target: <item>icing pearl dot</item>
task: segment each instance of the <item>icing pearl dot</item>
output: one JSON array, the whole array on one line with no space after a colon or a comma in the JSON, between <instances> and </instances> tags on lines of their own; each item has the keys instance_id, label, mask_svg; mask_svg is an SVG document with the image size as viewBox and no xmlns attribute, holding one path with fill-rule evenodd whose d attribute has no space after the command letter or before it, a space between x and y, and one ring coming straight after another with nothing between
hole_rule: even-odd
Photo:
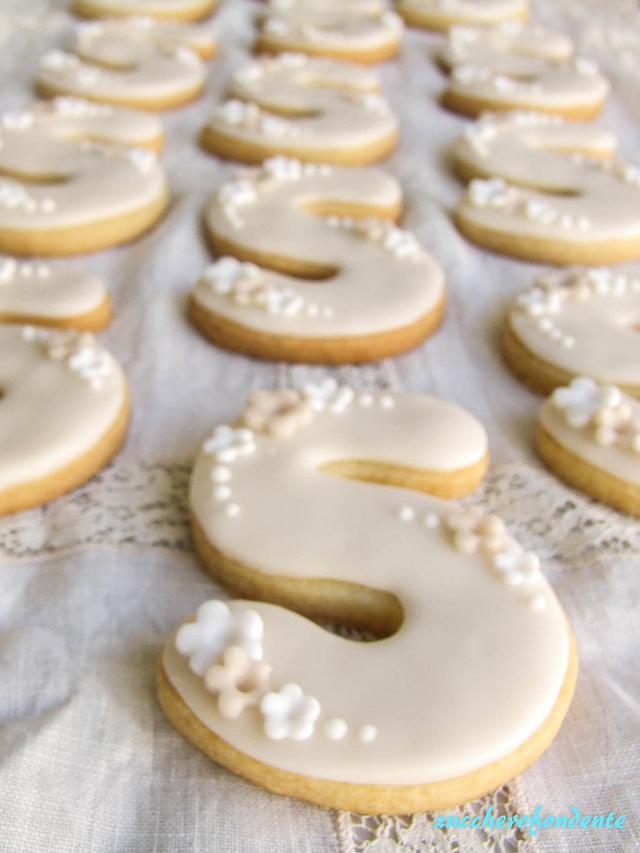
<instances>
[{"instance_id":1,"label":"icing pearl dot","mask_svg":"<svg viewBox=\"0 0 640 853\"><path fill-rule=\"evenodd\" d=\"M359 404L364 407L367 408L373 405L374 399L372 394L366 392L359 395L358 400Z\"/></svg>"},{"instance_id":2,"label":"icing pearl dot","mask_svg":"<svg viewBox=\"0 0 640 853\"><path fill-rule=\"evenodd\" d=\"M528 603L529 608L535 611L542 611L546 606L546 601L543 595L537 594L539 595L534 595L529 598Z\"/></svg>"},{"instance_id":3,"label":"icing pearl dot","mask_svg":"<svg viewBox=\"0 0 640 853\"><path fill-rule=\"evenodd\" d=\"M230 487L225 485L220 485L215 488L214 493L215 499L221 502L227 501L231 496L232 492Z\"/></svg>"},{"instance_id":4,"label":"icing pearl dot","mask_svg":"<svg viewBox=\"0 0 640 853\"><path fill-rule=\"evenodd\" d=\"M236 461L238 454L236 449L232 447L218 451L215 455L215 459L223 463L227 463L231 462Z\"/></svg>"},{"instance_id":5,"label":"icing pearl dot","mask_svg":"<svg viewBox=\"0 0 640 853\"><path fill-rule=\"evenodd\" d=\"M439 517L436 513L430 512L423 516L422 522L425 527L429 529L433 529L439 526L440 521Z\"/></svg>"},{"instance_id":6,"label":"icing pearl dot","mask_svg":"<svg viewBox=\"0 0 640 853\"><path fill-rule=\"evenodd\" d=\"M227 516L232 517L237 517L240 513L240 506L236 503L228 504L225 510Z\"/></svg>"},{"instance_id":7,"label":"icing pearl dot","mask_svg":"<svg viewBox=\"0 0 640 853\"><path fill-rule=\"evenodd\" d=\"M393 397L389 395L384 395L380 400L380 404L383 409L392 409L395 405L395 401Z\"/></svg>"},{"instance_id":8,"label":"icing pearl dot","mask_svg":"<svg viewBox=\"0 0 640 853\"><path fill-rule=\"evenodd\" d=\"M219 483L225 483L230 481L232 476L231 471L228 467L224 466L215 466L212 470L211 474L211 478L214 482Z\"/></svg>"},{"instance_id":9,"label":"icing pearl dot","mask_svg":"<svg viewBox=\"0 0 640 853\"><path fill-rule=\"evenodd\" d=\"M410 506L406 505L399 507L397 514L400 521L406 522L410 522L414 520L415 516L415 510Z\"/></svg>"},{"instance_id":10,"label":"icing pearl dot","mask_svg":"<svg viewBox=\"0 0 640 853\"><path fill-rule=\"evenodd\" d=\"M323 731L326 737L330 740L335 741L343 739L347 733L348 729L348 725L344 720L337 718L326 720Z\"/></svg>"},{"instance_id":11,"label":"icing pearl dot","mask_svg":"<svg viewBox=\"0 0 640 853\"><path fill-rule=\"evenodd\" d=\"M575 345L575 340L573 337L569 336L565 336L562 340L561 344L564 348L569 349L573 348Z\"/></svg>"},{"instance_id":12,"label":"icing pearl dot","mask_svg":"<svg viewBox=\"0 0 640 853\"><path fill-rule=\"evenodd\" d=\"M376 738L378 733L376 727L372 725L368 724L361 727L358 733L358 739L363 743L369 743L373 742Z\"/></svg>"}]
</instances>

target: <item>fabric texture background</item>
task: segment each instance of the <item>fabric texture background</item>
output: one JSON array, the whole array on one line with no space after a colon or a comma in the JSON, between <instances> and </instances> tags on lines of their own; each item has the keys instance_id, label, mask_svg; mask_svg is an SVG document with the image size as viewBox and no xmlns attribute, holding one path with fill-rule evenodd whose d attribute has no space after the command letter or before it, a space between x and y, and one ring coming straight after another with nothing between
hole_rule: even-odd
<instances>
[{"instance_id":1,"label":"fabric texture background","mask_svg":"<svg viewBox=\"0 0 640 853\"><path fill-rule=\"evenodd\" d=\"M235 167L200 152L194 139L232 70L246 60L257 2L225 0L211 25L220 34L223 55L212 63L208 93L195 104L164 116L173 200L169 214L153 232L133 245L73 260L107 279L117 315L101 339L120 358L132 384L134 416L128 444L112 465L83 488L43 508L0 520L0 853L147 853L154 851L229 853L350 853L518 851L578 853L640 850L638 807L640 687L637 616L640 599L640 525L569 490L539 465L531 449L537 397L520 386L501 363L497 342L504 303L530 281L536 267L485 253L462 240L448 217L461 189L449 170L446 149L466 121L436 106L444 78L429 58L438 37L409 30L400 60L381 69L385 90L401 121L402 144L387 166L402 182L406 204L405 222L444 265L449 285L449 310L444 328L420 349L393 361L330 371L358 387L394 387L430 392L464 405L483 421L490 434L493 469L472 501L484 501L501 514L521 540L541 554L546 572L574 625L582 666L573 707L554 746L522 777L495 794L455 812L479 814L490 802L499 813L527 813L540 803L544 813L566 813L572 804L586 815L615 810L628 816L625 830L544 830L534 839L521 830L437 830L430 815L372 818L332 813L266 793L216 766L184 741L165 720L154 698L154 668L166 634L204 599L221 594L192 554L185 503L189 467L201 441L214 425L233 416L250 388L327 375L325 368L260 363L213 348L193 330L183 316L186 293L210 258L201 230L200 213L205 200ZM610 75L615 89L601 121L618 132L623 154L639 159L640 11L632 0L538 0L536 18L565 32ZM29 104L34 66L45 49L64 44L73 24L62 0L0 0L0 109L13 109Z\"/></svg>"}]
</instances>

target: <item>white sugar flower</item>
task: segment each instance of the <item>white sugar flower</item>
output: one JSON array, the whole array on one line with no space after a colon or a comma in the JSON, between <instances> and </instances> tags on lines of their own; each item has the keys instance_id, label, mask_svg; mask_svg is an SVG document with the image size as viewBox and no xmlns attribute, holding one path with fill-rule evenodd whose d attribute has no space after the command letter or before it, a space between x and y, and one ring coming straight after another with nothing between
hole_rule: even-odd
<instances>
[{"instance_id":1,"label":"white sugar flower","mask_svg":"<svg viewBox=\"0 0 640 853\"><path fill-rule=\"evenodd\" d=\"M261 660L263 655L262 643L263 631L263 620L256 611L244 607L231 610L223 601L211 600L202 604L197 611L196 621L181 626L176 635L175 644L179 653L189 658L190 669L197 675L202 676L210 666L218 661L227 648L234 646L241 647L251 660Z\"/></svg>"},{"instance_id":2,"label":"white sugar flower","mask_svg":"<svg viewBox=\"0 0 640 853\"><path fill-rule=\"evenodd\" d=\"M219 425L204 443L202 449L205 454L214 454L220 462L227 463L236 461L239 457L249 455L255 451L255 436L252 430L245 428L234 428L228 425Z\"/></svg>"},{"instance_id":3,"label":"white sugar flower","mask_svg":"<svg viewBox=\"0 0 640 853\"><path fill-rule=\"evenodd\" d=\"M315 725L320 713L320 705L317 699L304 695L300 686L296 684L286 684L277 692L272 692L264 696L260 704L260 709L264 718L264 730L266 735L273 740L288 738L299 741L309 738L313 733Z\"/></svg>"},{"instance_id":4,"label":"white sugar flower","mask_svg":"<svg viewBox=\"0 0 640 853\"><path fill-rule=\"evenodd\" d=\"M308 383L303 387L302 392L315 411L329 410L334 413L342 413L351 403L355 396L354 390L346 385L340 386L333 377L328 377L318 383Z\"/></svg>"},{"instance_id":5,"label":"white sugar flower","mask_svg":"<svg viewBox=\"0 0 640 853\"><path fill-rule=\"evenodd\" d=\"M578 377L571 382L569 386L556 389L551 397L554 407L562 412L568 424L575 428L581 428L588 425L601 409L619 406L622 400L622 395L619 389L614 386L604 386L587 377Z\"/></svg>"},{"instance_id":6,"label":"white sugar flower","mask_svg":"<svg viewBox=\"0 0 640 853\"><path fill-rule=\"evenodd\" d=\"M534 553L526 550L519 544L512 539L505 549L493 555L493 567L503 575L506 583L513 586L525 583L532 583L538 581L540 577L540 558Z\"/></svg>"},{"instance_id":7,"label":"white sugar flower","mask_svg":"<svg viewBox=\"0 0 640 853\"><path fill-rule=\"evenodd\" d=\"M303 165L300 160L279 155L267 159L263 162L262 169L267 176L284 181L295 181L301 179L303 172Z\"/></svg>"}]
</instances>

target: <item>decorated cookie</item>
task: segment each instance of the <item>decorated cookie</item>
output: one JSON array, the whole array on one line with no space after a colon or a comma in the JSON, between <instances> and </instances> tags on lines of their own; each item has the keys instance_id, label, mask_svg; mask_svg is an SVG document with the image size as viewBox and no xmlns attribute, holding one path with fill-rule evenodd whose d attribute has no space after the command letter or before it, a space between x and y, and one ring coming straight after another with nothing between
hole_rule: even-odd
<instances>
[{"instance_id":1,"label":"decorated cookie","mask_svg":"<svg viewBox=\"0 0 640 853\"><path fill-rule=\"evenodd\" d=\"M231 99L219 106L203 130L202 141L204 147L217 155L247 162L260 162L276 152L308 161L358 165L363 165L383 159L393 150L398 136L397 122L384 99L378 94L379 82L375 73L356 65L323 58L312 58L299 54L284 54L276 58L264 59L240 70L233 76L228 93Z\"/></svg>"},{"instance_id":2,"label":"decorated cookie","mask_svg":"<svg viewBox=\"0 0 640 853\"><path fill-rule=\"evenodd\" d=\"M572 46L568 39L537 26L526 27L515 22L492 29L456 27L450 31L447 45L438 54L440 61L452 72L443 96L443 103L456 111L475 116L485 110L531 109L560 115L574 119L588 119L599 113L608 93L609 85L594 63L582 58L572 58Z\"/></svg>"},{"instance_id":3,"label":"decorated cookie","mask_svg":"<svg viewBox=\"0 0 640 853\"><path fill-rule=\"evenodd\" d=\"M336 363L365 361L392 355L417 345L439 325L444 310L445 292L443 272L410 232L397 228L391 219L399 210L402 195L396 181L378 170L323 166L277 157L221 186L206 210L206 224L217 253L224 256L207 269L192 293L190 312L194 324L215 343L259 357L291 361Z\"/></svg>"},{"instance_id":4,"label":"decorated cookie","mask_svg":"<svg viewBox=\"0 0 640 853\"><path fill-rule=\"evenodd\" d=\"M0 323L33 324L95 331L104 328L111 318L111 306L109 297L102 282L86 272L66 266L54 265L40 261L20 261L12 257L0 256Z\"/></svg>"},{"instance_id":5,"label":"decorated cookie","mask_svg":"<svg viewBox=\"0 0 640 853\"><path fill-rule=\"evenodd\" d=\"M379 62L397 55L403 32L402 18L389 10L368 14L355 14L349 9L326 11L293 10L286 12L271 11L264 17L256 44L258 50L276 53L288 51L366 63Z\"/></svg>"},{"instance_id":6,"label":"decorated cookie","mask_svg":"<svg viewBox=\"0 0 640 853\"><path fill-rule=\"evenodd\" d=\"M557 388L540 409L536 438L538 452L550 469L572 486L605 503L636 516L640 516L640 403L613 385L602 385L587 377L577 377L566 387Z\"/></svg>"},{"instance_id":7,"label":"decorated cookie","mask_svg":"<svg viewBox=\"0 0 640 853\"><path fill-rule=\"evenodd\" d=\"M640 397L640 342L637 330L640 326L640 277L604 268L594 268L545 273L538 277L532 286L518 296L510 306L506 316L503 341L505 358L515 374L536 390L547 393L579 376L587 376L599 382L620 386L627 393Z\"/></svg>"},{"instance_id":8,"label":"decorated cookie","mask_svg":"<svg viewBox=\"0 0 640 853\"><path fill-rule=\"evenodd\" d=\"M77 14L89 17L116 17L147 16L155 18L182 21L192 21L204 17L212 12L217 4L217 0L72 0L72 10Z\"/></svg>"},{"instance_id":9,"label":"decorated cookie","mask_svg":"<svg viewBox=\"0 0 640 853\"><path fill-rule=\"evenodd\" d=\"M28 110L3 116L0 120L0 252L33 255L64 255L106 248L134 238L154 224L166 207L168 196L165 174L154 153L140 145L157 145L160 138L157 120L140 113L66 98L36 104Z\"/></svg>"},{"instance_id":10,"label":"decorated cookie","mask_svg":"<svg viewBox=\"0 0 640 853\"><path fill-rule=\"evenodd\" d=\"M128 397L126 381L120 368L112 356L98 345L90 333L67 330L53 330L26 326L0 325L0 515L39 505L65 493L86 481L105 465L118 450L125 436L128 419Z\"/></svg>"},{"instance_id":11,"label":"decorated cookie","mask_svg":"<svg viewBox=\"0 0 640 853\"><path fill-rule=\"evenodd\" d=\"M577 663L567 619L540 569L540 561L510 537L501 518L442 499L462 496L481 481L487 461L486 435L478 421L457 406L421 395L358 391L327 381L302 390L254 391L236 425L219 427L204 444L192 474L190 497L196 546L208 570L247 601L208 602L167 641L158 678L159 699L172 724L210 757L265 788L329 807L368 813L409 813L464 803L506 782L535 760L553 739L570 703ZM338 637L309 619L361 626L386 639L373 644Z\"/></svg>"},{"instance_id":12,"label":"decorated cookie","mask_svg":"<svg viewBox=\"0 0 640 853\"><path fill-rule=\"evenodd\" d=\"M397 9L408 24L432 30L447 30L454 25L494 25L504 21L523 20L528 16L528 0L398 0Z\"/></svg>"},{"instance_id":13,"label":"decorated cookie","mask_svg":"<svg viewBox=\"0 0 640 853\"><path fill-rule=\"evenodd\" d=\"M45 95L60 94L78 95L99 102L150 109L165 109L175 107L194 99L204 87L208 70L200 57L213 55L215 43L209 31L193 25L159 21L149 18L130 18L84 23L77 27L74 41L69 51L53 50L42 58L37 78L38 89Z\"/></svg>"},{"instance_id":14,"label":"decorated cookie","mask_svg":"<svg viewBox=\"0 0 640 853\"><path fill-rule=\"evenodd\" d=\"M538 113L516 113L499 116L487 116L467 129L454 145L453 153L456 169L466 179L472 178L455 214L458 227L472 241L487 248L528 260L558 264L607 264L640 257L640 171L637 167L612 157L615 141L611 134L591 125L581 125Z\"/></svg>"}]
</instances>

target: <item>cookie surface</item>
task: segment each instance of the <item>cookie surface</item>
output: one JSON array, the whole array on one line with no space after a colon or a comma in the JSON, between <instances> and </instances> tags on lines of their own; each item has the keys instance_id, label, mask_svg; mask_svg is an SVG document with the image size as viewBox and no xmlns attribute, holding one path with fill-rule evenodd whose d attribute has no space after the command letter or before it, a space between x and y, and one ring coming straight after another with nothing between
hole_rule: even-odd
<instances>
[{"instance_id":1,"label":"cookie surface","mask_svg":"<svg viewBox=\"0 0 640 853\"><path fill-rule=\"evenodd\" d=\"M375 63L391 58L398 53L403 33L402 19L390 10L366 14L355 14L349 10L320 11L294 10L286 12L268 12L262 21L256 43L256 50L277 53L285 51L365 63Z\"/></svg>"},{"instance_id":2,"label":"cookie surface","mask_svg":"<svg viewBox=\"0 0 640 853\"><path fill-rule=\"evenodd\" d=\"M197 548L210 572L239 594L266 602L209 602L167 642L159 674L157 693L170 720L190 740L225 766L270 789L325 806L369 813L407 813L465 802L503 783L533 761L553 738L570 701L575 675L575 654L567 621L535 558L511 540L500 520L442 499L464 495L481 480L487 461L486 435L478 421L456 406L420 395L358 392L326 382L302 391L257 392L250 398L237 427L219 427L204 446L193 471L190 494ZM302 616L362 626L388 638L376 643L359 643L336 636Z\"/></svg>"},{"instance_id":3,"label":"cookie surface","mask_svg":"<svg viewBox=\"0 0 640 853\"><path fill-rule=\"evenodd\" d=\"M595 64L582 58L574 58L572 46L567 38L534 25L528 26L512 23L495 28L455 28L450 31L447 44L438 52L438 59L451 73L442 97L443 104L456 111L475 116L486 110L505 111L520 109L543 111L573 119L589 119L600 113L610 87Z\"/></svg>"},{"instance_id":4,"label":"cookie surface","mask_svg":"<svg viewBox=\"0 0 640 853\"><path fill-rule=\"evenodd\" d=\"M96 331L105 327L111 319L111 303L104 284L97 278L81 270L61 265L54 266L43 262L20 261L12 257L0 256L0 323L34 324L63 328L72 328L90 331Z\"/></svg>"},{"instance_id":5,"label":"cookie surface","mask_svg":"<svg viewBox=\"0 0 640 853\"><path fill-rule=\"evenodd\" d=\"M29 110L3 116L0 128L0 211L0 251L20 255L67 255L110 247L139 236L156 222L168 203L168 189L164 171L153 152L140 147L144 140L151 144L159 138L156 119L136 112L64 98L36 104Z\"/></svg>"},{"instance_id":6,"label":"cookie surface","mask_svg":"<svg viewBox=\"0 0 640 853\"><path fill-rule=\"evenodd\" d=\"M413 26L436 30L447 30L454 25L493 25L504 21L525 19L528 15L529 5L528 0L398 0L397 10L407 23Z\"/></svg>"},{"instance_id":7,"label":"cookie surface","mask_svg":"<svg viewBox=\"0 0 640 853\"><path fill-rule=\"evenodd\" d=\"M213 55L216 45L211 33L202 27L146 18L116 19L78 24L69 51L55 50L45 54L41 61L36 81L39 90L46 95L69 95L83 97L94 101L136 108L161 110L179 106L192 100L200 94L206 81L207 69L201 58Z\"/></svg>"},{"instance_id":8,"label":"cookie surface","mask_svg":"<svg viewBox=\"0 0 640 853\"><path fill-rule=\"evenodd\" d=\"M237 179L223 185L206 208L205 222L217 255L228 255L209 268L196 286L191 296L190 315L196 326L214 342L255 356L292 361L339 363L365 361L388 356L415 346L439 325L444 309L445 293L443 272L412 235L392 223L401 205L401 190L393 179L379 170L318 166L278 157L265 162L261 168L241 172Z\"/></svg>"},{"instance_id":9,"label":"cookie surface","mask_svg":"<svg viewBox=\"0 0 640 853\"><path fill-rule=\"evenodd\" d=\"M453 146L455 169L466 180L472 179L455 212L456 223L465 236L483 247L527 260L565 265L606 264L640 257L640 181L635 167L611 156L616 142L611 134L594 125L581 125L543 114L519 112L485 117L467 129Z\"/></svg>"},{"instance_id":10,"label":"cookie surface","mask_svg":"<svg viewBox=\"0 0 640 853\"><path fill-rule=\"evenodd\" d=\"M353 64L295 54L285 54L279 57L262 60L240 70L233 76L228 92L231 99L220 105L203 129L201 140L206 149L219 156L247 162L259 162L277 153L307 161L348 165L364 165L381 160L393 150L398 136L398 123L383 98L378 94L379 80L373 72Z\"/></svg>"},{"instance_id":11,"label":"cookie surface","mask_svg":"<svg viewBox=\"0 0 640 853\"><path fill-rule=\"evenodd\" d=\"M74 13L89 17L113 17L150 16L155 18L182 21L192 21L204 17L213 12L217 5L217 0L73 0L71 6Z\"/></svg>"},{"instance_id":12,"label":"cookie surface","mask_svg":"<svg viewBox=\"0 0 640 853\"><path fill-rule=\"evenodd\" d=\"M128 392L125 378L114 358L95 342L91 334L6 325L0 327L0 388L2 392L0 410L0 514L6 514L44 503L80 485L101 469L118 450L125 437L128 420Z\"/></svg>"},{"instance_id":13,"label":"cookie surface","mask_svg":"<svg viewBox=\"0 0 640 853\"><path fill-rule=\"evenodd\" d=\"M541 407L538 418L536 441L539 454L550 469L569 484L604 503L635 516L640 516L640 403L614 386L599 384L586 377L577 377L569 386L556 389Z\"/></svg>"},{"instance_id":14,"label":"cookie surface","mask_svg":"<svg viewBox=\"0 0 640 853\"><path fill-rule=\"evenodd\" d=\"M640 344L636 330L640 324L640 279L633 274L619 273L603 268L544 273L510 305L505 318L503 349L506 361L517 376L534 389L546 394L580 376L587 376L601 383L617 385L632 396L640 396Z\"/></svg>"}]
</instances>

